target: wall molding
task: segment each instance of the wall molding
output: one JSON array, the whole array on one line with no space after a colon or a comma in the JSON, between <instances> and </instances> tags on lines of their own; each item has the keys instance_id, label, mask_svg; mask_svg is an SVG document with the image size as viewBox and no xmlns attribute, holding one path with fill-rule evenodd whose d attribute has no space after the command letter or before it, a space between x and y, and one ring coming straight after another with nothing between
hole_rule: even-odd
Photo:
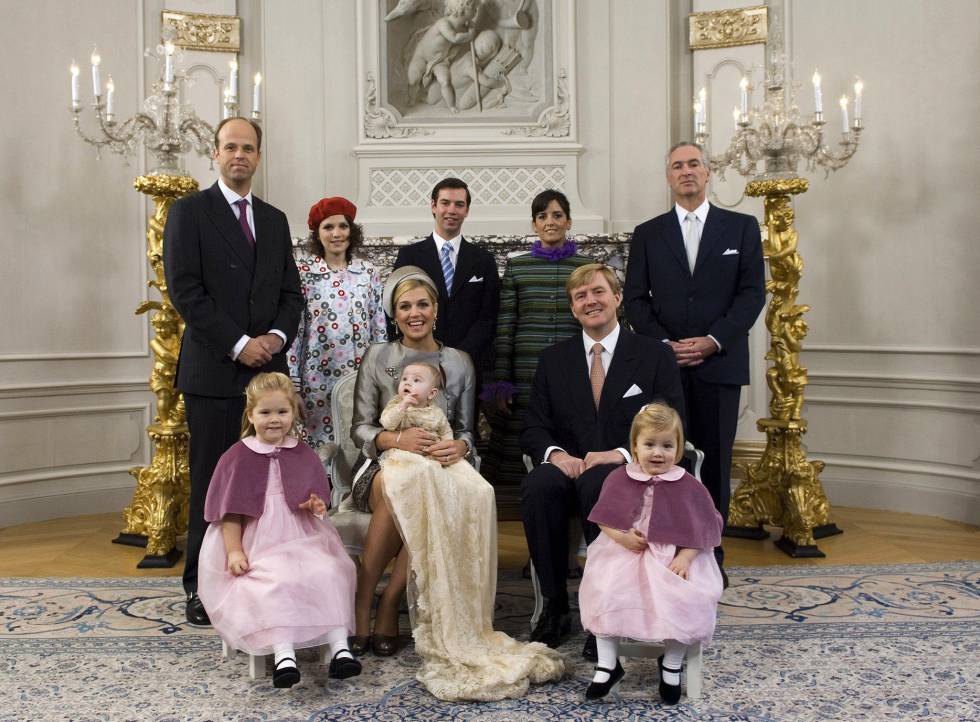
<instances>
[{"instance_id":1,"label":"wall molding","mask_svg":"<svg viewBox=\"0 0 980 722\"><path fill-rule=\"evenodd\" d=\"M975 393L980 391L980 377L926 376L919 376L908 374L870 374L866 372L828 371L811 371L807 373L811 386L837 386L871 388L884 388L900 390L916 390Z\"/></svg>"},{"instance_id":2,"label":"wall molding","mask_svg":"<svg viewBox=\"0 0 980 722\"><path fill-rule=\"evenodd\" d=\"M101 394L113 394L139 392L149 392L148 382L144 379L125 379L117 381L85 381L73 382L69 381L11 385L0 385L0 400L56 396L67 396Z\"/></svg>"},{"instance_id":3,"label":"wall molding","mask_svg":"<svg viewBox=\"0 0 980 722\"><path fill-rule=\"evenodd\" d=\"M861 469L894 474L918 475L923 477L957 479L977 484L977 492L980 496L980 471L946 464L930 464L911 462L900 462L882 458L842 454L827 454L815 452L812 458L824 461L828 467ZM956 491L952 489L938 488L934 485L912 484L902 484L905 486L933 491Z\"/></svg>"},{"instance_id":4,"label":"wall molding","mask_svg":"<svg viewBox=\"0 0 980 722\"><path fill-rule=\"evenodd\" d=\"M945 355L980 356L980 347L932 347L898 346L861 345L839 344L808 344L803 345L802 353L869 353L892 354Z\"/></svg>"},{"instance_id":5,"label":"wall molding","mask_svg":"<svg viewBox=\"0 0 980 722\"><path fill-rule=\"evenodd\" d=\"M923 409L971 414L980 414L980 406L945 403L938 401L887 400L812 396L808 396L804 404L811 405L860 406L869 407L911 409Z\"/></svg>"}]
</instances>

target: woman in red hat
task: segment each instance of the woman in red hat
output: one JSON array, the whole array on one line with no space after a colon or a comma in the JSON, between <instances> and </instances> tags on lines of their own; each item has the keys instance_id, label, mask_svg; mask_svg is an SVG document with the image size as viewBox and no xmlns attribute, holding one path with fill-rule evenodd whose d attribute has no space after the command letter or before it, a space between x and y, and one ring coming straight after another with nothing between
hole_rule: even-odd
<instances>
[{"instance_id":1,"label":"woman in red hat","mask_svg":"<svg viewBox=\"0 0 980 722\"><path fill-rule=\"evenodd\" d=\"M385 317L381 301L381 280L379 271L371 263L353 256L363 239L362 228L354 223L357 207L344 197L328 197L320 200L311 207L308 219L310 234L305 247L307 255L297 261L306 305L297 335L288 355L290 374L297 381L305 413L304 425L308 443L319 453L326 443L335 442L330 409L330 397L334 384L342 375L356 371L369 344L387 341Z\"/></svg>"}]
</instances>

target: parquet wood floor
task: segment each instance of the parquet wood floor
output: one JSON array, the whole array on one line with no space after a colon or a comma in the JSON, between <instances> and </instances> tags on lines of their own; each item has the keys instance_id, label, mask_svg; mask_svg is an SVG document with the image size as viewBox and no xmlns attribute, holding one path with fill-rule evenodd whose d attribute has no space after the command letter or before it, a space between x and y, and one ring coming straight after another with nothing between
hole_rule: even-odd
<instances>
[{"instance_id":1,"label":"parquet wood floor","mask_svg":"<svg viewBox=\"0 0 980 722\"><path fill-rule=\"evenodd\" d=\"M757 566L803 564L835 565L933 562L969 559L980 560L980 528L966 524L912 514L841 507L834 507L833 519L845 534L818 540L818 546L828 555L823 559L791 559L773 545L780 531L776 529L769 539L761 542L725 538L726 566ZM65 576L88 577L163 576L180 575L182 564L170 569L138 570L136 566L145 550L110 543L122 527L121 513L105 513L26 524L0 529L0 576ZM521 523L511 521L498 524L499 568L520 569L527 561L527 550Z\"/></svg>"}]
</instances>

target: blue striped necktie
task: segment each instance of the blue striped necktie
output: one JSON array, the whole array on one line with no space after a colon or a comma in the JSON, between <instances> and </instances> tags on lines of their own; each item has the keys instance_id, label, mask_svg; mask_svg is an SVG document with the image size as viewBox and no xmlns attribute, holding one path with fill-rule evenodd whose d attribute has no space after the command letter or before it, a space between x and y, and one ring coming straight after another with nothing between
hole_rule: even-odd
<instances>
[{"instance_id":1,"label":"blue striped necktie","mask_svg":"<svg viewBox=\"0 0 980 722\"><path fill-rule=\"evenodd\" d=\"M452 260L452 245L448 242L444 242L441 253L441 264L447 291L447 295L452 293L454 270Z\"/></svg>"}]
</instances>

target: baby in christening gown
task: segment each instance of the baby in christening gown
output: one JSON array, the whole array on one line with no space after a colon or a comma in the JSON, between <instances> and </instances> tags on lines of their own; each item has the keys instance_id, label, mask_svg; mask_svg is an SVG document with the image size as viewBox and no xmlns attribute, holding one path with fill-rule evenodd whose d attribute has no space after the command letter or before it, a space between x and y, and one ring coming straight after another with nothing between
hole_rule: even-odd
<instances>
[{"instance_id":1,"label":"baby in christening gown","mask_svg":"<svg viewBox=\"0 0 980 722\"><path fill-rule=\"evenodd\" d=\"M495 498L492 486L464 459L445 465L425 455L390 448L379 457L384 480L384 495L409 553L415 618L413 636L423 663L417 677L433 695L445 700L495 700L524 695L529 684L558 679L565 669L560 656L540 643L523 644L492 628L497 567ZM396 397L387 404L380 417L381 426L395 433L418 426L446 441L454 436L443 409L432 403L439 393L442 371L428 364L414 363L404 367Z\"/></svg>"}]
</instances>

